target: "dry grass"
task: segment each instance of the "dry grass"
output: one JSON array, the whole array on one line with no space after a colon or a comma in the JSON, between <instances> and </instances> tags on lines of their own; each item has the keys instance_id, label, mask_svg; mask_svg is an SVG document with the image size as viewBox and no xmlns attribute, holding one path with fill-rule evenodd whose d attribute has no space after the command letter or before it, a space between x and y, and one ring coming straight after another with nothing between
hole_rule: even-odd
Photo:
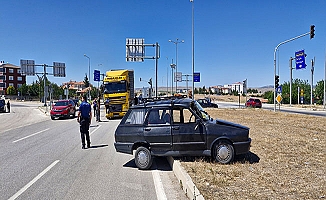
<instances>
[{"instance_id":1,"label":"dry grass","mask_svg":"<svg viewBox=\"0 0 326 200\"><path fill-rule=\"evenodd\" d=\"M206 109L213 118L218 118L242 124L250 127L250 136L252 139L252 145L250 153L241 158L238 157L232 164L226 165L222 165L206 159L197 159L193 162L181 161L182 166L186 169L196 185L206 199L317 199L326 198L326 176L325 157L326 147L325 143L326 129L326 118L295 114L268 111L260 109Z\"/></svg>"}]
</instances>

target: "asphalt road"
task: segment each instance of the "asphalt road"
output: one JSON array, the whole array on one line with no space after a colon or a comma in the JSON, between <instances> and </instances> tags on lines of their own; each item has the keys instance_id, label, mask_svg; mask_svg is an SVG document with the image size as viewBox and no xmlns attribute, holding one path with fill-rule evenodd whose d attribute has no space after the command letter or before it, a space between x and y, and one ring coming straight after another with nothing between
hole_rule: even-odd
<instances>
[{"instance_id":1,"label":"asphalt road","mask_svg":"<svg viewBox=\"0 0 326 200\"><path fill-rule=\"evenodd\" d=\"M82 151L78 124L76 119L52 120L38 109L39 103L23 102L11 102L11 113L0 113L0 199L127 199L149 199L187 199L165 158L155 158L151 169L144 171L136 169L132 155L116 153L114 147L114 131L120 120L107 120L102 117L103 122L97 122L93 120L90 130L92 147Z\"/></svg>"}]
</instances>

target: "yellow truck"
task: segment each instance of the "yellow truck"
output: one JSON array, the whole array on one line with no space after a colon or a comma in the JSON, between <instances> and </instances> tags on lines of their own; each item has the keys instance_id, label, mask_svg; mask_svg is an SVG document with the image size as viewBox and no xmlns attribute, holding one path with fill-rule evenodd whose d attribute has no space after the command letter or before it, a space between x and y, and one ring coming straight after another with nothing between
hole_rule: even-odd
<instances>
[{"instance_id":1,"label":"yellow truck","mask_svg":"<svg viewBox=\"0 0 326 200\"><path fill-rule=\"evenodd\" d=\"M111 70L107 71L103 81L103 98L106 110L106 118L109 119L123 117L129 108L132 104L134 99L134 70Z\"/></svg>"}]
</instances>

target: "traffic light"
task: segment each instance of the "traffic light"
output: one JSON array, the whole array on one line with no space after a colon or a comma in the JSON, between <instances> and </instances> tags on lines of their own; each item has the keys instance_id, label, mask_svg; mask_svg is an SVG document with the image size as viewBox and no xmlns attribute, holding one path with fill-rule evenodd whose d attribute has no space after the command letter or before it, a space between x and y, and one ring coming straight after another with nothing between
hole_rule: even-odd
<instances>
[{"instance_id":1,"label":"traffic light","mask_svg":"<svg viewBox=\"0 0 326 200\"><path fill-rule=\"evenodd\" d=\"M148 82L152 89L152 78L150 78L150 80Z\"/></svg>"},{"instance_id":2,"label":"traffic light","mask_svg":"<svg viewBox=\"0 0 326 200\"><path fill-rule=\"evenodd\" d=\"M279 76L277 75L275 75L275 89L279 87Z\"/></svg>"},{"instance_id":3,"label":"traffic light","mask_svg":"<svg viewBox=\"0 0 326 200\"><path fill-rule=\"evenodd\" d=\"M310 39L314 38L315 34L315 25L311 25L310 28Z\"/></svg>"}]
</instances>

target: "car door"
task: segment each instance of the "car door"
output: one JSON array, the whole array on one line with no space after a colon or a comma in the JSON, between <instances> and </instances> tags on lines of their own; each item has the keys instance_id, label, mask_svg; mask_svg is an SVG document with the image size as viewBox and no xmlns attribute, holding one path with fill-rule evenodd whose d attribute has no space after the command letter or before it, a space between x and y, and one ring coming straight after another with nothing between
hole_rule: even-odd
<instances>
[{"instance_id":1,"label":"car door","mask_svg":"<svg viewBox=\"0 0 326 200\"><path fill-rule=\"evenodd\" d=\"M206 144L206 132L201 120L193 111L188 108L180 106L175 106L177 107L173 107L172 113L173 117L172 127L173 149L175 151L198 151L205 150Z\"/></svg>"},{"instance_id":2,"label":"car door","mask_svg":"<svg viewBox=\"0 0 326 200\"><path fill-rule=\"evenodd\" d=\"M149 143L151 147L151 151L155 154L156 153L161 153L172 150L171 124L170 123L171 119L169 119L170 113L170 109L167 107L164 108L153 108L148 111L145 122L144 129L144 139Z\"/></svg>"}]
</instances>

